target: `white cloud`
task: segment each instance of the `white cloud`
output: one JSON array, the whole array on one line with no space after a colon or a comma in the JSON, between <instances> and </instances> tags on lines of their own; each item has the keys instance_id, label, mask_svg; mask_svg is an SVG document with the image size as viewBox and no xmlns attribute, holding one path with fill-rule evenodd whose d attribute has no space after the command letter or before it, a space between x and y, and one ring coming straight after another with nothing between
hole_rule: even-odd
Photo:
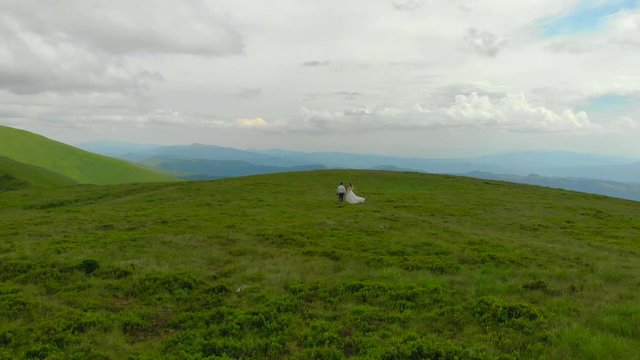
<instances>
[{"instance_id":1,"label":"white cloud","mask_svg":"<svg viewBox=\"0 0 640 360\"><path fill-rule=\"evenodd\" d=\"M481 55L491 57L495 57L501 49L506 45L507 41L490 32L483 30L479 30L471 27L468 31L464 40L467 47Z\"/></svg>"},{"instance_id":2,"label":"white cloud","mask_svg":"<svg viewBox=\"0 0 640 360\"><path fill-rule=\"evenodd\" d=\"M445 105L438 99L432 103L420 103L404 108L385 106L367 106L338 111L311 109L304 107L300 109L300 117L293 118L281 125L290 130L317 131L334 131L355 130L363 132L385 129L459 128L490 128L518 132L587 132L602 131L601 126L593 123L586 112L569 109L555 111L539 105L532 105L523 93L509 93L498 96L480 95L475 91L468 94L457 95Z\"/></svg>"},{"instance_id":3,"label":"white cloud","mask_svg":"<svg viewBox=\"0 0 640 360\"><path fill-rule=\"evenodd\" d=\"M144 90L149 82L164 79L160 73L130 66L129 60L133 55L188 54L210 56L237 54L243 51L243 43L240 35L222 20L208 11L199 1L175 2L136 1L133 7L129 1L95 1L91 2L76 0L51 3L44 3L31 0L8 0L3 3L0 18L0 87L19 94L32 94L49 91L58 92L132 92Z\"/></svg>"},{"instance_id":4,"label":"white cloud","mask_svg":"<svg viewBox=\"0 0 640 360\"><path fill-rule=\"evenodd\" d=\"M632 49L636 49L640 47L640 8L633 10L626 10L609 16L604 23L601 31L595 33L591 33L586 36L582 34L578 34L566 36L549 44L548 48L553 51L560 52L566 52L579 54L592 52L609 51L613 49L622 50L626 48Z\"/></svg>"},{"instance_id":5,"label":"white cloud","mask_svg":"<svg viewBox=\"0 0 640 360\"><path fill-rule=\"evenodd\" d=\"M306 61L302 63L303 66L312 67L316 67L329 66L331 63L331 61L327 60L317 61L319 60L316 60L312 61Z\"/></svg>"},{"instance_id":6,"label":"white cloud","mask_svg":"<svg viewBox=\"0 0 640 360\"><path fill-rule=\"evenodd\" d=\"M218 127L228 127L234 125L232 121L227 121L211 114L201 114L190 112L183 112L173 109L145 105L146 100L117 93L77 93L71 94L45 93L28 96L29 100L25 102L24 96L0 92L0 97L9 100L0 103L0 117L3 123L14 125L27 124L33 127L39 124L45 124L51 128L104 129L114 126L143 128L149 126Z\"/></svg>"},{"instance_id":7,"label":"white cloud","mask_svg":"<svg viewBox=\"0 0 640 360\"><path fill-rule=\"evenodd\" d=\"M640 121L636 120L629 116L619 116L611 121L607 124L609 129L616 131L624 131L635 130L640 129Z\"/></svg>"},{"instance_id":8,"label":"white cloud","mask_svg":"<svg viewBox=\"0 0 640 360\"><path fill-rule=\"evenodd\" d=\"M604 36L606 37L609 42L620 45L636 47L640 46L640 9L630 10L623 11L611 17L608 22L606 31Z\"/></svg>"},{"instance_id":9,"label":"white cloud","mask_svg":"<svg viewBox=\"0 0 640 360\"><path fill-rule=\"evenodd\" d=\"M488 96L479 95L475 92L468 95L456 95L455 103L446 110L446 114L449 118L462 125L498 127L510 130L523 131L558 131L593 130L597 127L591 122L586 112L567 109L561 112L556 112L541 106L534 106L530 104L524 94L508 94L501 98L493 100Z\"/></svg>"},{"instance_id":10,"label":"white cloud","mask_svg":"<svg viewBox=\"0 0 640 360\"><path fill-rule=\"evenodd\" d=\"M121 63L115 59L109 57L72 44L64 36L52 36L24 31L18 24L6 21L0 21L0 58L0 87L4 88L19 94L32 94L46 91L65 92L79 92L98 91L102 92L117 91L131 91L140 86L143 82L148 80L150 72L136 72L127 68Z\"/></svg>"},{"instance_id":11,"label":"white cloud","mask_svg":"<svg viewBox=\"0 0 640 360\"><path fill-rule=\"evenodd\" d=\"M262 92L262 88L243 88L234 96L241 98L247 98L245 99L251 98L255 98L260 96Z\"/></svg>"},{"instance_id":12,"label":"white cloud","mask_svg":"<svg viewBox=\"0 0 640 360\"><path fill-rule=\"evenodd\" d=\"M397 0L393 2L393 6L396 10L403 11L414 11L423 8L426 4L425 0Z\"/></svg>"},{"instance_id":13,"label":"white cloud","mask_svg":"<svg viewBox=\"0 0 640 360\"><path fill-rule=\"evenodd\" d=\"M268 122L264 119L259 117L255 118L250 118L238 119L237 121L241 126L251 128L259 128L268 126Z\"/></svg>"},{"instance_id":14,"label":"white cloud","mask_svg":"<svg viewBox=\"0 0 640 360\"><path fill-rule=\"evenodd\" d=\"M49 37L61 37L80 46L106 52L112 54L163 54L170 53L204 55L218 55L237 54L243 51L243 42L241 36L220 16L210 12L201 0L169 1L137 0L133 6L129 0L98 0L94 1L70 0L53 3L45 3L35 0L4 0L3 5L3 18L7 21L17 22L24 31Z\"/></svg>"}]
</instances>

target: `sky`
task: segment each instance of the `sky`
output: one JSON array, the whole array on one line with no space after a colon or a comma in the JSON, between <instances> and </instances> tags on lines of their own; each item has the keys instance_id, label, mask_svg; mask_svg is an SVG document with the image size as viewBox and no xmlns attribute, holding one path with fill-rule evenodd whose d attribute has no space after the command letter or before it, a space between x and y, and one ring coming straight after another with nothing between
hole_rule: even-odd
<instances>
[{"instance_id":1,"label":"sky","mask_svg":"<svg viewBox=\"0 0 640 360\"><path fill-rule=\"evenodd\" d=\"M307 151L335 151L432 157L452 157L532 150L572 151L640 157L640 0L254 0L107 0L64 0L58 1L0 0L0 124L36 132L72 145L101 139L150 144L183 144L200 143L241 148L276 148Z\"/></svg>"}]
</instances>

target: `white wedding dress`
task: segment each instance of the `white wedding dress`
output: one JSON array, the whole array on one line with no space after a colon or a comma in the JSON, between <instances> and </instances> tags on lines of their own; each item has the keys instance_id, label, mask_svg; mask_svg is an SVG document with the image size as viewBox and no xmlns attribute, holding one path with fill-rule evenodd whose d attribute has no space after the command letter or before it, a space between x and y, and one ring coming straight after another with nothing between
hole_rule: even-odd
<instances>
[{"instance_id":1,"label":"white wedding dress","mask_svg":"<svg viewBox=\"0 0 640 360\"><path fill-rule=\"evenodd\" d=\"M346 201L351 204L363 203L365 202L365 198L357 196L352 190L350 187L347 191L345 198Z\"/></svg>"}]
</instances>

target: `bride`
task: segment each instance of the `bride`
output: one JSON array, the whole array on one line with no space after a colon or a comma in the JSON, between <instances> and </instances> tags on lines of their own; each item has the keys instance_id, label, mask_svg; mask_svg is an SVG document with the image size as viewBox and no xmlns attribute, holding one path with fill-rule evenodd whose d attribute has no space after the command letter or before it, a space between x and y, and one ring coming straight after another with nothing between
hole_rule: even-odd
<instances>
[{"instance_id":1,"label":"bride","mask_svg":"<svg viewBox=\"0 0 640 360\"><path fill-rule=\"evenodd\" d=\"M345 198L346 201L351 204L363 203L365 202L365 198L357 196L353 191L353 187L351 183L349 183Z\"/></svg>"}]
</instances>

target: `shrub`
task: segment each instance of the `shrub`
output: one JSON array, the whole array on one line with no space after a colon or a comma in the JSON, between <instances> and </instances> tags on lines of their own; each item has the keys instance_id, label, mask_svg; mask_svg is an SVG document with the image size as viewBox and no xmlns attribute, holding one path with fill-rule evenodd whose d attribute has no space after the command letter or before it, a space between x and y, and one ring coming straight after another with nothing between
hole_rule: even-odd
<instances>
[{"instance_id":1,"label":"shrub","mask_svg":"<svg viewBox=\"0 0 640 360\"><path fill-rule=\"evenodd\" d=\"M5 330L5 331L0 332L0 347L7 347L13 343L16 336L15 335L13 331L9 330Z\"/></svg>"},{"instance_id":2,"label":"shrub","mask_svg":"<svg viewBox=\"0 0 640 360\"><path fill-rule=\"evenodd\" d=\"M125 278L131 275L132 271L113 266L106 267L101 267L94 272L93 275L99 278L104 279L113 279L117 280Z\"/></svg>"},{"instance_id":3,"label":"shrub","mask_svg":"<svg viewBox=\"0 0 640 360\"><path fill-rule=\"evenodd\" d=\"M0 261L0 281L6 281L14 279L31 271L34 267L34 263L26 261L16 260L18 261Z\"/></svg>"},{"instance_id":4,"label":"shrub","mask_svg":"<svg viewBox=\"0 0 640 360\"><path fill-rule=\"evenodd\" d=\"M308 349L305 349L292 359L301 360L341 360L347 358L342 351L332 346L323 346L325 347L320 347Z\"/></svg>"},{"instance_id":5,"label":"shrub","mask_svg":"<svg viewBox=\"0 0 640 360\"><path fill-rule=\"evenodd\" d=\"M418 339L414 340L408 339L404 339L400 341L396 340L391 344L375 350L372 357L387 360L414 360L423 359L446 360L467 360L482 359L489 358L484 350L445 341L439 341L428 339Z\"/></svg>"},{"instance_id":6,"label":"shrub","mask_svg":"<svg viewBox=\"0 0 640 360\"><path fill-rule=\"evenodd\" d=\"M529 332L535 327L543 322L543 317L541 311L536 307L530 304L523 303L511 304L505 304L493 297L483 297L475 304L472 311L475 318L483 325L487 327L505 326Z\"/></svg>"},{"instance_id":7,"label":"shrub","mask_svg":"<svg viewBox=\"0 0 640 360\"><path fill-rule=\"evenodd\" d=\"M51 355L55 353L60 351L59 349L51 345L47 344L45 345L38 345L26 351L24 358L27 359L46 359Z\"/></svg>"},{"instance_id":8,"label":"shrub","mask_svg":"<svg viewBox=\"0 0 640 360\"><path fill-rule=\"evenodd\" d=\"M83 260L78 266L78 270L79 269L83 272L88 275L93 273L100 268L100 264L96 260L90 259L85 259L87 260Z\"/></svg>"},{"instance_id":9,"label":"shrub","mask_svg":"<svg viewBox=\"0 0 640 360\"><path fill-rule=\"evenodd\" d=\"M541 290L546 290L548 287L545 281L541 280L536 280L524 284L521 288L528 290L538 290L543 291Z\"/></svg>"},{"instance_id":10,"label":"shrub","mask_svg":"<svg viewBox=\"0 0 640 360\"><path fill-rule=\"evenodd\" d=\"M176 295L188 293L194 290L196 287L201 286L202 282L189 273L154 273L145 276L135 282L128 292L129 295L137 296L142 295L160 295L167 294Z\"/></svg>"},{"instance_id":11,"label":"shrub","mask_svg":"<svg viewBox=\"0 0 640 360\"><path fill-rule=\"evenodd\" d=\"M121 328L124 334L133 337L138 337L147 331L151 324L147 323L139 314L133 313L126 313L121 316L119 320Z\"/></svg>"},{"instance_id":12,"label":"shrub","mask_svg":"<svg viewBox=\"0 0 640 360\"><path fill-rule=\"evenodd\" d=\"M7 294L3 295L0 295L0 318L4 318L8 320L15 320L19 318L32 317L38 308L37 304L23 295L21 294Z\"/></svg>"}]
</instances>

